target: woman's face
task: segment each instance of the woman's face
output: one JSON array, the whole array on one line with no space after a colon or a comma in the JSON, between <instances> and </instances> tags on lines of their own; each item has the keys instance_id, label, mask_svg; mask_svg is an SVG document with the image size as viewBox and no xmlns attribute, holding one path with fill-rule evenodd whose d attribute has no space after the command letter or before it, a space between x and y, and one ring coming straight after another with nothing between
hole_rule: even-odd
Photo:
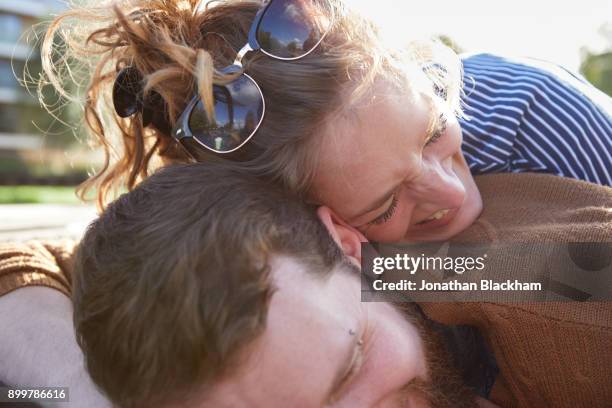
<instances>
[{"instance_id":1,"label":"woman's face","mask_svg":"<svg viewBox=\"0 0 612 408\"><path fill-rule=\"evenodd\" d=\"M385 242L419 242L445 240L457 234L473 223L482 210L482 200L461 150L462 133L455 116L449 111L440 111L434 114L437 119L433 131L429 132L432 112L427 99L421 95L391 93L379 88L376 99L359 107L349 116L330 124L321 140L320 164L315 175L314 188L317 199L334 210L347 223L358 228L370 240Z\"/></svg>"}]
</instances>

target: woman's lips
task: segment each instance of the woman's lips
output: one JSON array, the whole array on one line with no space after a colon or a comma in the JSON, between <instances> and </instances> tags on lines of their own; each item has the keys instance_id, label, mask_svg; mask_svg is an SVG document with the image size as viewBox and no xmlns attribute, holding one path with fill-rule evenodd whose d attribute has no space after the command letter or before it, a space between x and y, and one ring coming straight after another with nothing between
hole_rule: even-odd
<instances>
[{"instance_id":1,"label":"woman's lips","mask_svg":"<svg viewBox=\"0 0 612 408\"><path fill-rule=\"evenodd\" d=\"M448 224L454 219L458 212L459 208L455 208L453 209L448 209L440 210L433 214L428 218L413 225L410 229L413 230L422 230L438 228L444 226Z\"/></svg>"}]
</instances>

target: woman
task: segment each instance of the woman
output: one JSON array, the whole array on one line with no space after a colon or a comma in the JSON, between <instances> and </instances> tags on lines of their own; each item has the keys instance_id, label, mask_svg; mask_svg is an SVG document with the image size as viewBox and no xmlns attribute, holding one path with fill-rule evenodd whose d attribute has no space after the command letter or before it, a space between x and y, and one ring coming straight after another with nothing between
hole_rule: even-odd
<instances>
[{"instance_id":1,"label":"woman","mask_svg":"<svg viewBox=\"0 0 612 408\"><path fill-rule=\"evenodd\" d=\"M71 10L53 21L42 49L45 70L51 83L66 96L59 74L74 57L94 68L87 94L84 118L106 154L106 164L84 187L99 186L101 203L109 190L125 182L130 189L146 175L158 157L164 163L197 160L230 160L245 171L265 176L311 201L330 206L340 218L376 241L425 241L447 239L471 225L483 207L472 173L541 171L611 186L612 182L612 126L610 100L579 79L555 67L507 60L487 54L464 58L465 82L464 114L461 108L462 60L441 44L412 44L405 50L388 50L378 37L374 26L332 1L274 0L265 7L259 2L223 2L204 7L197 1L121 1L114 7L99 7ZM53 38L60 33L74 53L53 54ZM109 160L117 128L124 148L115 163ZM103 98L112 87L114 99Z\"/></svg>"}]
</instances>

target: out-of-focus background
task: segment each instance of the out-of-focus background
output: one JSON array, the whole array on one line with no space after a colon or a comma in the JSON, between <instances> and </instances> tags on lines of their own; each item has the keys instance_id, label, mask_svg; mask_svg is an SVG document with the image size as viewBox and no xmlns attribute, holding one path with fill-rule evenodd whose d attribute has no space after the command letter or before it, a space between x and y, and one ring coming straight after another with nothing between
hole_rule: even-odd
<instances>
[{"instance_id":1,"label":"out-of-focus background","mask_svg":"<svg viewBox=\"0 0 612 408\"><path fill-rule=\"evenodd\" d=\"M39 105L36 82L41 72L41 62L38 47L47 22L67 7L65 3L57 0L0 0L0 240L38 238L61 236L79 236L87 222L95 216L94 206L81 204L75 195L75 187L87 178L87 173L100 159L99 154L88 149L80 129L80 106L68 105L61 109L53 107L55 118ZM56 100L49 88L44 98L49 102Z\"/></svg>"},{"instance_id":2,"label":"out-of-focus background","mask_svg":"<svg viewBox=\"0 0 612 408\"><path fill-rule=\"evenodd\" d=\"M85 142L87 138L81 126L81 108L76 103L56 110L54 118L39 105L35 82L42 71L38 47L47 22L67 7L64 2L57 0L0 0L0 240L59 236L78 236L86 224L96 214L93 206L79 203L74 193L75 188L100 161L100 153L89 150ZM612 3L608 0L586 0L562 2L549 0L516 0L510 3L476 0L401 1L393 0L346 0L383 27L388 39L400 45L413 37L438 36L458 51L488 51L504 54L530 56L553 61L580 73L605 93L612 96ZM49 103L54 97L49 87L43 95Z\"/></svg>"}]
</instances>

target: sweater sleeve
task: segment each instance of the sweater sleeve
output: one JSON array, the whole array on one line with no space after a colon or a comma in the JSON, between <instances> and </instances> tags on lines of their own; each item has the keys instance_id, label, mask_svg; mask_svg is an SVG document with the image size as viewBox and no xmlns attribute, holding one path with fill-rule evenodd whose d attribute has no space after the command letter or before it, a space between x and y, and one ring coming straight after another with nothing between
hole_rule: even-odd
<instances>
[{"instance_id":1,"label":"sweater sleeve","mask_svg":"<svg viewBox=\"0 0 612 408\"><path fill-rule=\"evenodd\" d=\"M64 239L51 241L37 241L10 243L0 243L0 297L18 288L29 286L44 286L58 290L70 298L71 290L72 258L76 247L76 241Z\"/></svg>"}]
</instances>

